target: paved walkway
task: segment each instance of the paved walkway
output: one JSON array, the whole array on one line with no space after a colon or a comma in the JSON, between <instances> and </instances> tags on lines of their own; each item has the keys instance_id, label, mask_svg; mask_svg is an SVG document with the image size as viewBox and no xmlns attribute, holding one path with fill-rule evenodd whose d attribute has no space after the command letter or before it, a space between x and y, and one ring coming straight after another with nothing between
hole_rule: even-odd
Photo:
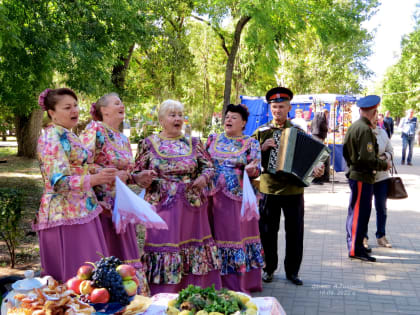
<instances>
[{"instance_id":1,"label":"paved walkway","mask_svg":"<svg viewBox=\"0 0 420 315\"><path fill-rule=\"evenodd\" d=\"M420 314L420 147L415 147L414 151L413 166L401 166L401 137L395 134L392 140L394 148L397 169L406 186L409 197L403 200L388 200L387 238L393 245L392 249L378 248L375 243L376 221L375 211L373 207L369 228L370 243L373 249L372 253L377 259L376 263L365 262L349 259L346 244L345 224L349 197L349 190L344 173L338 173L336 178L339 182L334 185L334 193L330 185L312 186L305 190L305 230L304 255L300 273L304 286L295 286L286 280L282 263L277 271L273 283L264 284L264 290L254 296L273 296L277 297L287 314L385 314L389 313L408 314ZM282 222L279 240L280 262L284 257L284 222Z\"/></svg>"},{"instance_id":2,"label":"paved walkway","mask_svg":"<svg viewBox=\"0 0 420 315\"><path fill-rule=\"evenodd\" d=\"M306 189L305 198L306 205L304 255L300 276L304 282L304 286L295 286L286 280L281 263L272 283L264 284L264 290L254 296L276 296L288 314L361 314L385 314L389 313L408 314L420 314L420 147L414 147L414 166L399 165L401 154L401 139L398 134L392 138L398 170L406 186L409 197L403 200L388 200L387 237L393 245L392 249L378 248L374 242L376 229L375 210L373 209L369 227L369 234L374 255L377 259L376 263L363 262L349 259L346 244L345 222L349 197L349 189L343 173L337 174L333 193L331 185L313 186ZM279 238L280 262L284 254L284 222L282 222Z\"/></svg>"}]
</instances>

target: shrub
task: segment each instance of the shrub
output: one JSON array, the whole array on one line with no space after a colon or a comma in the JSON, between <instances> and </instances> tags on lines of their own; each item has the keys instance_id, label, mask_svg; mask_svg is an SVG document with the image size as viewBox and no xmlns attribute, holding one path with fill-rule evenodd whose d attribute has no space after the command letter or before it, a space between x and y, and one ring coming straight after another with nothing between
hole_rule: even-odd
<instances>
[{"instance_id":1,"label":"shrub","mask_svg":"<svg viewBox=\"0 0 420 315\"><path fill-rule=\"evenodd\" d=\"M10 188L0 188L0 238L4 240L6 244L9 253L10 259L10 266L14 268L16 260L16 251L19 241L22 237L23 231L19 226L21 221L23 212L22 211L23 197L20 191Z\"/></svg>"}]
</instances>

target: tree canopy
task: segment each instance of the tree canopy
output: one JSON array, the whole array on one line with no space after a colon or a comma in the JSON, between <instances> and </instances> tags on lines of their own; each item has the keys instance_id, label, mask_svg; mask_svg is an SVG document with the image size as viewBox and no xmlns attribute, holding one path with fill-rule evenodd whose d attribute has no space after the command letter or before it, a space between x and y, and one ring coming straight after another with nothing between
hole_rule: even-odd
<instances>
[{"instance_id":1,"label":"tree canopy","mask_svg":"<svg viewBox=\"0 0 420 315\"><path fill-rule=\"evenodd\" d=\"M112 91L119 92L126 106L127 118L134 121L154 120L157 105L164 99L175 98L185 103L189 122L195 130L209 132L214 113L220 113L229 102L239 102L239 95L264 95L269 88L281 84L292 88L296 94L325 92L334 93L356 93L362 91L360 80L370 75L364 63L370 52L371 37L361 24L372 15L378 5L378 0L192 0L187 1L173 0L106 0L102 1L84 0L67 1L63 0L2 0L0 4L0 108L7 108L14 116L18 131L19 154L29 156L36 151L23 140L34 143L40 128L31 129L34 121L40 120L37 108L37 97L42 90L48 87L68 86L78 93L83 111L87 115L88 104L102 94Z\"/></svg>"},{"instance_id":2,"label":"tree canopy","mask_svg":"<svg viewBox=\"0 0 420 315\"><path fill-rule=\"evenodd\" d=\"M405 114L405 110L410 108L417 111L420 110L420 25L420 17L417 15L416 24L414 31L404 37L401 42L401 55L397 63L388 69L382 84L383 103L386 109L390 110L392 115L398 117L403 117Z\"/></svg>"}]
</instances>

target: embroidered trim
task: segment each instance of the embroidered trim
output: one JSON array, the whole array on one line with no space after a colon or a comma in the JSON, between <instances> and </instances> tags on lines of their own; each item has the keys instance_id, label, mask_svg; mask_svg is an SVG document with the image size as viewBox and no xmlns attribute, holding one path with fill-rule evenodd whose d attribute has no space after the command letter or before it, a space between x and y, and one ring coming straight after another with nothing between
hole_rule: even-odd
<instances>
[{"instance_id":1,"label":"embroidered trim","mask_svg":"<svg viewBox=\"0 0 420 315\"><path fill-rule=\"evenodd\" d=\"M242 248L238 248L218 247L218 254L221 260L221 269L220 271L221 275L233 274L242 273L248 272L254 269L259 269L264 267L263 251L261 243L250 243L252 244L247 244Z\"/></svg>"},{"instance_id":2,"label":"embroidered trim","mask_svg":"<svg viewBox=\"0 0 420 315\"><path fill-rule=\"evenodd\" d=\"M150 141L156 153L157 154L162 157L169 158L175 158L191 156L191 155L193 152L192 138L186 138L188 141L189 148L189 152L187 154L177 155L167 155L160 152L158 148L158 145L151 136L145 139L147 139ZM168 140L172 140L174 139L170 139ZM182 138L181 136L180 140Z\"/></svg>"},{"instance_id":3,"label":"embroidered trim","mask_svg":"<svg viewBox=\"0 0 420 315\"><path fill-rule=\"evenodd\" d=\"M127 147L125 142L122 148L116 143L111 140L109 136L107 128L114 132L119 134L120 136L124 136L124 137L121 138L124 139L125 136L113 128L102 122L101 122L97 124L102 124L104 129L105 129L105 132L104 132L107 139L111 146L118 151L118 150L128 152L126 153L131 153L131 149L130 145Z\"/></svg>"},{"instance_id":4,"label":"embroidered trim","mask_svg":"<svg viewBox=\"0 0 420 315\"><path fill-rule=\"evenodd\" d=\"M229 189L227 187L225 178L224 174L220 174L214 189L213 188L209 195L212 196L214 196L219 192L223 193L225 196L235 201L242 202L242 198L243 200L242 193L240 196L236 195L229 191ZM241 193L242 191L242 185L241 188Z\"/></svg>"},{"instance_id":5,"label":"embroidered trim","mask_svg":"<svg viewBox=\"0 0 420 315\"><path fill-rule=\"evenodd\" d=\"M250 136L246 141L245 141L243 145L240 149L236 151L230 152L221 151L217 149L217 145L218 141L222 135L225 135L227 137L224 133L220 134L217 134L215 141L213 142L212 151L213 151L223 156L227 156L241 154L247 150L249 144L252 139ZM229 138L232 139L241 139L239 138ZM248 136L246 136L241 137L244 138Z\"/></svg>"},{"instance_id":6,"label":"embroidered trim","mask_svg":"<svg viewBox=\"0 0 420 315\"><path fill-rule=\"evenodd\" d=\"M203 207L207 202L208 195L208 191L204 189L201 193L199 197L202 203L198 205L192 205L186 196L187 185L193 181L191 180L187 181L181 182L177 184L177 188L175 194L171 195L166 191L160 195L158 200L155 201L154 206L158 208L158 207L164 209L171 208L175 202L179 201L179 199L183 203L184 207L192 211L201 211L201 207ZM151 200L148 199L148 194L146 189L146 195L145 197L147 201L151 203ZM161 184L160 191L164 191Z\"/></svg>"},{"instance_id":7,"label":"embroidered trim","mask_svg":"<svg viewBox=\"0 0 420 315\"><path fill-rule=\"evenodd\" d=\"M89 214L84 217L80 218L76 218L59 220L53 222L35 223L32 224L32 230L37 231L52 228L65 225L85 224L88 223L94 219L103 211L102 207L98 204L95 210L89 212Z\"/></svg>"},{"instance_id":8,"label":"embroidered trim","mask_svg":"<svg viewBox=\"0 0 420 315\"><path fill-rule=\"evenodd\" d=\"M245 238L244 238L240 241L227 241L215 240L216 245L218 246L225 247L229 247L228 244L236 245L240 244L240 245L252 243L260 243L260 237L258 236L250 236ZM257 241L255 242L250 242L252 241Z\"/></svg>"},{"instance_id":9,"label":"embroidered trim","mask_svg":"<svg viewBox=\"0 0 420 315\"><path fill-rule=\"evenodd\" d=\"M181 133L179 136L175 137L172 138L163 136L160 132L159 134L157 134L159 138L163 139L164 140L177 140L181 139L184 135Z\"/></svg>"},{"instance_id":10,"label":"embroidered trim","mask_svg":"<svg viewBox=\"0 0 420 315\"><path fill-rule=\"evenodd\" d=\"M99 121L97 122L103 125L103 126L107 128L112 130L113 132L120 133L120 131L114 128L113 128L104 122L103 121Z\"/></svg>"},{"instance_id":11,"label":"embroidered trim","mask_svg":"<svg viewBox=\"0 0 420 315\"><path fill-rule=\"evenodd\" d=\"M149 283L160 284L176 284L181 282L183 276L190 275L205 275L212 271L217 270L221 268L217 247L211 244L205 244L198 247L186 247L181 249L177 252L147 252L146 250L142 258L143 265L145 269L145 273Z\"/></svg>"},{"instance_id":12,"label":"embroidered trim","mask_svg":"<svg viewBox=\"0 0 420 315\"><path fill-rule=\"evenodd\" d=\"M177 248L188 243L193 243L191 242L200 243L204 243L205 240L210 239L213 237L210 235L208 235L200 239L191 239L183 241L177 244L175 243L163 243L159 244L151 243L145 243L145 247L177 247Z\"/></svg>"},{"instance_id":13,"label":"embroidered trim","mask_svg":"<svg viewBox=\"0 0 420 315\"><path fill-rule=\"evenodd\" d=\"M246 137L246 135L236 136L229 136L225 133L222 134L224 134L226 138L234 140L241 139Z\"/></svg>"}]
</instances>

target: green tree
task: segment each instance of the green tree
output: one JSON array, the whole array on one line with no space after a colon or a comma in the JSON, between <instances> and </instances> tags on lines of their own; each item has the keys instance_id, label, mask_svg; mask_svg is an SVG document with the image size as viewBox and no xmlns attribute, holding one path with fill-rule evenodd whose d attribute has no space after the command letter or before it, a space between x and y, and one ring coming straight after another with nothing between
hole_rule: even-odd
<instances>
[{"instance_id":1,"label":"green tree","mask_svg":"<svg viewBox=\"0 0 420 315\"><path fill-rule=\"evenodd\" d=\"M308 29L312 29L319 39L324 45L330 43L344 44L356 34L367 34L361 27L361 23L367 19L372 9L378 5L377 0L339 1L324 0L320 1L294 0L282 1L278 0L270 1L266 0L254 1L225 0L227 1L213 1L209 6L209 1L201 1L198 12L208 15L208 20L196 16L196 18L209 24L218 35L222 46L227 56L225 76L224 109L231 100L231 85L235 59L240 45L242 33L247 26L247 35L246 42L251 47L257 47L261 54L260 58L265 60L266 69L274 75L279 63L278 50L289 49L299 45L298 38L301 33ZM233 23L233 28L227 31L221 25L229 18Z\"/></svg>"},{"instance_id":2,"label":"green tree","mask_svg":"<svg viewBox=\"0 0 420 315\"><path fill-rule=\"evenodd\" d=\"M392 116L399 117L403 117L405 114L405 110L409 108L415 109L416 111L420 109L420 24L420 19L417 15L415 30L402 39L401 46L401 56L397 63L389 68L388 68L382 83L382 90L383 98L382 102L387 109L390 110Z\"/></svg>"},{"instance_id":3,"label":"green tree","mask_svg":"<svg viewBox=\"0 0 420 315\"><path fill-rule=\"evenodd\" d=\"M97 96L111 89L123 90L130 57L136 43L144 41L148 38L149 30L153 29L147 10L145 2L132 0L110 0L102 1L82 0L70 1L60 0L52 1L42 0L38 1L28 0L17 1L5 0L0 3L0 19L8 24L0 26L12 32L0 35L0 107L10 107L16 118L16 126L18 142L18 155L34 157L36 149L36 140L39 134L42 112L37 109L37 95L47 87L66 85L78 91Z\"/></svg>"},{"instance_id":4,"label":"green tree","mask_svg":"<svg viewBox=\"0 0 420 315\"><path fill-rule=\"evenodd\" d=\"M223 95L223 82L224 64L226 58L223 51L218 44L218 39L216 34L207 26L192 20L187 24L190 41L190 50L194 57L194 74L189 77L185 77L185 103L188 104L187 113L189 117L189 121L193 129L202 131L206 136L210 131L214 111L221 111Z\"/></svg>"}]
</instances>

